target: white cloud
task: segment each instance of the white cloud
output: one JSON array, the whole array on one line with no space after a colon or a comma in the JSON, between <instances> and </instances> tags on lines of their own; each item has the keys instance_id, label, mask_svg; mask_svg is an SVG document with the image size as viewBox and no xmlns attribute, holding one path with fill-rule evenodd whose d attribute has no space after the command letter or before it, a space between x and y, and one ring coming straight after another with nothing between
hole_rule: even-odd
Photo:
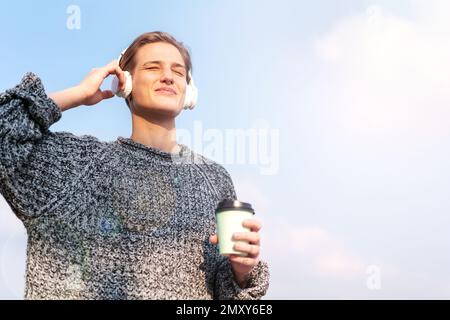
<instances>
[{"instance_id":1,"label":"white cloud","mask_svg":"<svg viewBox=\"0 0 450 320\"><path fill-rule=\"evenodd\" d=\"M25 229L22 223L14 214L5 199L0 194L0 235L4 236L14 234L23 233Z\"/></svg>"},{"instance_id":2,"label":"white cloud","mask_svg":"<svg viewBox=\"0 0 450 320\"><path fill-rule=\"evenodd\" d=\"M450 35L450 22L449 18L450 6L450 2L446 0L412 0L412 6L414 14L416 18L416 22L423 28L427 29L431 33L439 35Z\"/></svg>"},{"instance_id":3,"label":"white cloud","mask_svg":"<svg viewBox=\"0 0 450 320\"><path fill-rule=\"evenodd\" d=\"M367 265L379 265L384 281L379 296L386 298L420 298L448 296L448 276L444 273L436 274L425 262L442 253L417 250L416 240L425 248L433 248L434 240L448 238L438 226L448 221L448 203L444 195L447 186L450 126L450 23L448 17L449 1L411 2L417 14L412 17L393 15L387 7L370 6L364 12L339 20L313 43L315 61L300 61L297 55L298 50L287 50L294 54L282 66L295 66L282 102L291 107L289 115L292 121L303 121L291 132L304 139L299 142L301 152L289 155L298 159L306 158L313 164L305 170L303 192L313 190L311 200L305 199L309 211L297 213L306 216L308 221L320 220L334 226L338 233L332 234L321 222L309 227L274 218L270 222L270 241L266 246L271 260L277 268L286 270L290 267L276 261L297 266L299 276L293 289L299 293L320 288L319 298L325 296L325 291L337 285L355 283L344 295L355 297L371 297L366 288L359 290L356 285L365 285ZM283 279L277 271L277 280L286 286L295 281L292 272ZM346 241L339 241L339 230L346 230ZM367 238L361 237L361 228L367 228ZM320 283L322 278L331 279L329 283ZM305 282L311 276L316 283ZM375 250L375 257L365 247ZM380 256L391 257L387 261ZM436 230L429 233L422 230ZM330 283L336 279L343 281Z\"/></svg>"},{"instance_id":4,"label":"white cloud","mask_svg":"<svg viewBox=\"0 0 450 320\"><path fill-rule=\"evenodd\" d=\"M351 252L347 247L338 241L322 228L316 227L294 227L288 232L290 239L298 253L306 256L314 264L314 272L320 275L330 275L339 277L354 276L361 276L365 271L365 265L359 257Z\"/></svg>"},{"instance_id":5,"label":"white cloud","mask_svg":"<svg viewBox=\"0 0 450 320\"><path fill-rule=\"evenodd\" d=\"M316 226L300 226L284 223L271 222L271 228L275 230L277 234L271 234L271 239L278 238L275 246L271 246L272 254L276 256L280 254L284 255L288 254L292 257L292 261L299 263L306 264L311 272L319 276L348 277L360 277L364 274L366 266L362 259L352 252L350 248L339 241L323 228Z\"/></svg>"},{"instance_id":6,"label":"white cloud","mask_svg":"<svg viewBox=\"0 0 450 320\"><path fill-rule=\"evenodd\" d=\"M4 198L0 195L0 283L0 299L19 299L23 298L24 279L25 275L26 251L26 232L22 223L14 214Z\"/></svg>"},{"instance_id":7,"label":"white cloud","mask_svg":"<svg viewBox=\"0 0 450 320\"><path fill-rule=\"evenodd\" d=\"M0 299L22 299L24 294L26 259L26 236L22 234L18 234L7 237L0 237Z\"/></svg>"},{"instance_id":8,"label":"white cloud","mask_svg":"<svg viewBox=\"0 0 450 320\"><path fill-rule=\"evenodd\" d=\"M356 274L360 275L363 274L366 268L360 259L344 251L336 250L318 257L317 256L316 265L317 271L321 274L327 275L344 276L351 276Z\"/></svg>"},{"instance_id":9,"label":"white cloud","mask_svg":"<svg viewBox=\"0 0 450 320\"><path fill-rule=\"evenodd\" d=\"M300 299L440 299L450 297L449 278L436 276L425 271L414 271L410 269L414 266L396 265L380 257L373 257L371 252L354 252L352 243L344 242L336 235L319 226L301 226L290 223L285 219L271 219L268 223L270 227L266 236L265 246L272 276L271 286L267 298ZM368 284L374 267L379 270L380 286L377 290L371 289Z\"/></svg>"},{"instance_id":10,"label":"white cloud","mask_svg":"<svg viewBox=\"0 0 450 320\"><path fill-rule=\"evenodd\" d=\"M425 135L431 137L447 135L450 131L449 120L450 110L447 106L450 101L450 33L437 33L435 28L430 28L431 22L442 21L441 28L445 22L448 31L450 26L447 19L440 18L442 13L449 5L435 0L435 9L422 12L428 19L423 17L411 20L392 14L387 10L379 6L369 6L365 12L340 21L328 32L317 39L315 44L317 56L326 63L322 72L324 86L330 88L329 95L333 97L333 105L339 111L338 115L341 126L366 135L380 134L392 138L395 133L407 134L415 138Z\"/></svg>"}]
</instances>

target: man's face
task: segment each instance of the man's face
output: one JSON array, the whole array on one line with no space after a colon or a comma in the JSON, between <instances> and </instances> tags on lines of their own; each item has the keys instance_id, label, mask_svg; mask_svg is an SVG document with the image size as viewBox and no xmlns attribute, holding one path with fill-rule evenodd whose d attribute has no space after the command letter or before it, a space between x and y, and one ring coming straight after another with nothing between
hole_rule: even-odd
<instances>
[{"instance_id":1,"label":"man's face","mask_svg":"<svg viewBox=\"0 0 450 320\"><path fill-rule=\"evenodd\" d=\"M162 42L158 42L145 45L138 50L135 56L135 66L132 73L133 77L132 102L136 111L146 113L150 112L151 114L164 117L170 116L174 117L179 114L184 106L184 101L187 82L186 81L186 75L187 71L182 56L177 48L170 44Z\"/></svg>"}]
</instances>

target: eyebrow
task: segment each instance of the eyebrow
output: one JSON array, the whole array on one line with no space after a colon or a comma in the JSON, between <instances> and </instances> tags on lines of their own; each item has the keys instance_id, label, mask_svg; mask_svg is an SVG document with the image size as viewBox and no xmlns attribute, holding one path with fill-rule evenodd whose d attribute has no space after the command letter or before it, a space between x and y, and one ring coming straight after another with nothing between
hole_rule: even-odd
<instances>
[{"instance_id":1,"label":"eyebrow","mask_svg":"<svg viewBox=\"0 0 450 320\"><path fill-rule=\"evenodd\" d=\"M148 61L143 64L143 66L145 66L151 64L159 64L159 65L163 64L163 62L158 60L156 61ZM186 69L186 66L182 65L184 64L176 63L172 63L171 67L181 67L185 69Z\"/></svg>"}]
</instances>

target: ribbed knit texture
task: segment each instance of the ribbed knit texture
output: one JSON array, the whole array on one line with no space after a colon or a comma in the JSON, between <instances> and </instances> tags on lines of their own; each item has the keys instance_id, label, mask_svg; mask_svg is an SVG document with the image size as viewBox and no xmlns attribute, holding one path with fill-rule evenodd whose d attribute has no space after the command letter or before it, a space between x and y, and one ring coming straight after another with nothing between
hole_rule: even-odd
<instances>
[{"instance_id":1,"label":"ribbed knit texture","mask_svg":"<svg viewBox=\"0 0 450 320\"><path fill-rule=\"evenodd\" d=\"M89 135L77 136L68 132L52 132L48 128L61 118L61 110L47 95L40 79L34 73L27 73L19 85L0 94L0 191L18 218L24 223L28 236L25 298L30 299L259 299L266 294L269 284L269 272L267 263L262 261L253 269L247 287L242 289L235 283L229 259L219 254L217 246L209 244L209 236L215 233L215 208L222 199L237 198L231 178L223 166L194 152L182 143L179 154L170 153L140 144L128 138L118 137L116 141L105 142Z\"/></svg>"}]
</instances>

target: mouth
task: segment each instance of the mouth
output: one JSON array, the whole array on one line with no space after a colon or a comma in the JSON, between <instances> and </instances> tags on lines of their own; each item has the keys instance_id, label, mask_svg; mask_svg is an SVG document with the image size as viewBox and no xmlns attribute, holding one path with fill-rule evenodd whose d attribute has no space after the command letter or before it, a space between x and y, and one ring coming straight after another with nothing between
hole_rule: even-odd
<instances>
[{"instance_id":1,"label":"mouth","mask_svg":"<svg viewBox=\"0 0 450 320\"><path fill-rule=\"evenodd\" d=\"M160 94L167 95L176 95L176 91L174 89L167 87L162 87L164 88L159 88L154 91L158 93Z\"/></svg>"}]
</instances>

